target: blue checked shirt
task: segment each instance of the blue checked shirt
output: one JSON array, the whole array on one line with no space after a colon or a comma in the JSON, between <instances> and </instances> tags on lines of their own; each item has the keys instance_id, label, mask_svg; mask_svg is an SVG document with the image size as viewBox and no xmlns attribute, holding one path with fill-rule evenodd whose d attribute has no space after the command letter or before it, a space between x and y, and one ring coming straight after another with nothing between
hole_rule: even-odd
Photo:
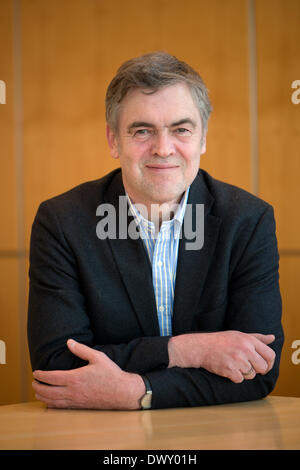
<instances>
[{"instance_id":1,"label":"blue checked shirt","mask_svg":"<svg viewBox=\"0 0 300 470\"><path fill-rule=\"evenodd\" d=\"M155 226L153 222L145 219L131 201L127 193L130 210L140 231L141 238L142 238L152 266L152 277L157 309L157 312L161 336L172 336L172 323L174 296L179 242L181 229L186 207L189 190L188 188L181 200L173 219L162 222L159 233L155 233Z\"/></svg>"}]
</instances>

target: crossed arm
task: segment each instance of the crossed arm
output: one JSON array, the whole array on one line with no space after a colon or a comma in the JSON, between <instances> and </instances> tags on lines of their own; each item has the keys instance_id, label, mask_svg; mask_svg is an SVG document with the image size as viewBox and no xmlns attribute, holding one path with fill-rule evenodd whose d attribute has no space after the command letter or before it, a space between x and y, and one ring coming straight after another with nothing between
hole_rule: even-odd
<instances>
[{"instance_id":1,"label":"crossed arm","mask_svg":"<svg viewBox=\"0 0 300 470\"><path fill-rule=\"evenodd\" d=\"M103 353L70 339L67 344L70 351L77 356L89 363L84 367L66 371L34 371L34 377L33 388L36 393L36 398L46 403L49 407L62 408L83 408L135 410L140 408L140 401L145 392L144 382L139 374L125 372ZM274 335L250 334L235 331L226 331L213 333L197 333L180 335L171 338L168 343L169 367L192 368L204 368L210 372L225 377L236 383L240 383L244 380L252 380L258 374L266 375L272 368L275 358L275 352L267 345L274 341Z\"/></svg>"},{"instance_id":2,"label":"crossed arm","mask_svg":"<svg viewBox=\"0 0 300 470\"><path fill-rule=\"evenodd\" d=\"M231 288L223 331L204 333L189 333L171 337L138 338L123 345L117 344L89 347L94 342L88 325L84 302L79 290L75 264L57 222L44 207L37 220L32 239L31 298L29 325L31 350L34 367L38 369L47 364L48 369L60 368L68 370L35 370L33 385L37 398L51 407L70 408L125 409L139 409L141 398L145 392L145 386L140 374L146 374L153 388L153 407L195 406L258 399L268 394L274 386L278 374L279 358L283 340L280 318L281 307L278 280L277 255L273 216L269 210L258 225L255 238L251 238L239 263L239 270L231 278ZM73 338L83 342L68 341L65 349L65 338Z\"/></svg>"}]
</instances>

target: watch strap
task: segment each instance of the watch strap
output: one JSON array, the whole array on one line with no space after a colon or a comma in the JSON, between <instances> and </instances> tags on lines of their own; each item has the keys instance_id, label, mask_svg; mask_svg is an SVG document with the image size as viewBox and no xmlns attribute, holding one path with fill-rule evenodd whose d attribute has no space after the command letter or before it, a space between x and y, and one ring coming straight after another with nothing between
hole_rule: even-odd
<instances>
[{"instance_id":1,"label":"watch strap","mask_svg":"<svg viewBox=\"0 0 300 470\"><path fill-rule=\"evenodd\" d=\"M150 382L146 376L142 375L141 376L145 384L146 390L146 392L141 399L141 408L144 409L149 409L151 408L152 396L152 390Z\"/></svg>"}]
</instances>

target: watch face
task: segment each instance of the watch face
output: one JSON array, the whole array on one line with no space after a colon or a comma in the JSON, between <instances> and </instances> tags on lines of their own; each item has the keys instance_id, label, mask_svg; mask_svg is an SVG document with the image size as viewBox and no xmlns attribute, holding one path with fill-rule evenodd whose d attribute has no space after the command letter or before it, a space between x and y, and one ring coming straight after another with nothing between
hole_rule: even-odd
<instances>
[{"instance_id":1,"label":"watch face","mask_svg":"<svg viewBox=\"0 0 300 470\"><path fill-rule=\"evenodd\" d=\"M152 393L147 392L143 397L141 401L141 405L143 409L150 409L151 407L152 397Z\"/></svg>"}]
</instances>

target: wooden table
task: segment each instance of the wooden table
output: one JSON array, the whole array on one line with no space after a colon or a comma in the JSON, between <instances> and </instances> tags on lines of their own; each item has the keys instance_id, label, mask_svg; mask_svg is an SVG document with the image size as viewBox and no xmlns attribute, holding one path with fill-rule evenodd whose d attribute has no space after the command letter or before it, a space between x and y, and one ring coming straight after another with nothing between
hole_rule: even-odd
<instances>
[{"instance_id":1,"label":"wooden table","mask_svg":"<svg viewBox=\"0 0 300 470\"><path fill-rule=\"evenodd\" d=\"M300 398L270 396L262 400L237 404L190 408L143 411L105 411L83 410L64 410L48 409L39 402L24 403L0 407L0 449L57 449L108 449L112 450L121 449L173 449L236 449L300 449Z\"/></svg>"}]
</instances>

